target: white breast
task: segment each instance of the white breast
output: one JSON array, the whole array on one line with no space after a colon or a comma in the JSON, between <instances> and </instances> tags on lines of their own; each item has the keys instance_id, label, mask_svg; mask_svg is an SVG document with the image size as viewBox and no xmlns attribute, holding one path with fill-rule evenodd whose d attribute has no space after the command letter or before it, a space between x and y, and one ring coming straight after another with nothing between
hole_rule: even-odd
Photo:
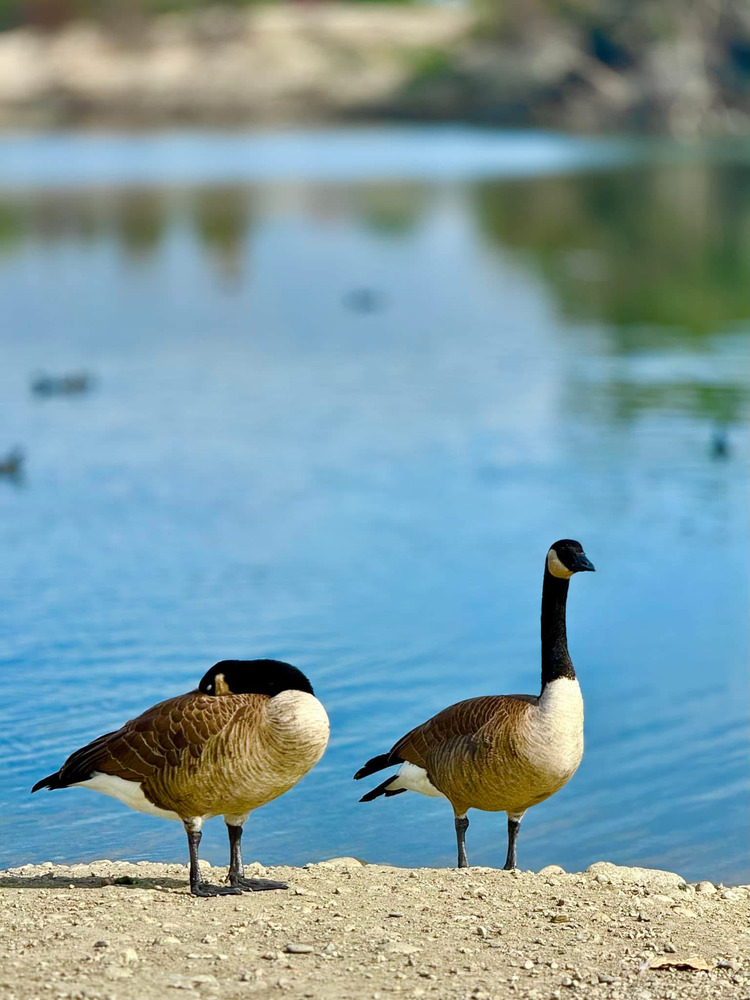
<instances>
[{"instance_id":1,"label":"white breast","mask_svg":"<svg viewBox=\"0 0 750 1000\"><path fill-rule=\"evenodd\" d=\"M529 720L529 738L533 743L535 762L547 764L551 772L574 772L580 762L583 751L583 701L577 679L563 677L555 680L546 685L536 707Z\"/></svg>"},{"instance_id":2,"label":"white breast","mask_svg":"<svg viewBox=\"0 0 750 1000\"><path fill-rule=\"evenodd\" d=\"M326 739L329 731L329 721L324 708L320 701L312 695L305 692L293 690L285 690L271 699L269 703L268 714L276 726L284 728L288 727L299 733L307 733L314 737L325 735Z\"/></svg>"},{"instance_id":3,"label":"white breast","mask_svg":"<svg viewBox=\"0 0 750 1000\"><path fill-rule=\"evenodd\" d=\"M285 774L298 773L295 782L313 766L322 756L329 739L329 721L323 705L311 694L299 691L285 690L271 699L267 708L268 730L271 735L269 747L277 758L276 765Z\"/></svg>"}]
</instances>

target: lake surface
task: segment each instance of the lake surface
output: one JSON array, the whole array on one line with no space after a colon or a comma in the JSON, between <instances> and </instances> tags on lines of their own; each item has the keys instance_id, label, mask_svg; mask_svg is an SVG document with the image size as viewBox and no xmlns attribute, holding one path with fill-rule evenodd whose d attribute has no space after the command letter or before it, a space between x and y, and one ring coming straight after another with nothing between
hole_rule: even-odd
<instances>
[{"instance_id":1,"label":"lake surface","mask_svg":"<svg viewBox=\"0 0 750 1000\"><path fill-rule=\"evenodd\" d=\"M332 745L320 765L292 792L257 813L248 824L246 858L297 864L343 854L404 865L452 865L455 857L452 815L446 803L411 795L359 805L370 783L350 781L359 765L441 707L474 694L539 691L539 595L545 551L556 537L579 537L598 571L572 581L568 637L586 701L586 752L579 773L560 793L527 814L518 844L522 868L558 863L574 871L600 859L677 870L690 879L750 881L747 639L748 359L750 340L750 146L703 150L462 129L408 128L238 135L93 136L60 134L0 137L0 455L19 443L28 456L21 480L0 479L1 865L100 858L185 860L182 827L130 812L115 801L78 789L29 796L30 786L79 746L157 701L192 687L219 658L279 657L305 669L332 718ZM467 843L472 863L503 865L505 816L473 813ZM38 398L29 389L34 375L85 369L97 376L93 391L76 397ZM220 819L205 828L203 856L226 863L226 832Z\"/></svg>"}]
</instances>

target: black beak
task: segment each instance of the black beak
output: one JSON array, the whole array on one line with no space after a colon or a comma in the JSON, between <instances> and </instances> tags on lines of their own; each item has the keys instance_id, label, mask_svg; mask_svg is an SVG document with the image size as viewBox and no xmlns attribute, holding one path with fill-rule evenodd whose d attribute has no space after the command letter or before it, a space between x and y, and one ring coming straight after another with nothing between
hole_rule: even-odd
<instances>
[{"instance_id":1,"label":"black beak","mask_svg":"<svg viewBox=\"0 0 750 1000\"><path fill-rule=\"evenodd\" d=\"M572 568L574 572L587 571L595 572L595 567L584 553L580 553L576 555L574 564Z\"/></svg>"}]
</instances>

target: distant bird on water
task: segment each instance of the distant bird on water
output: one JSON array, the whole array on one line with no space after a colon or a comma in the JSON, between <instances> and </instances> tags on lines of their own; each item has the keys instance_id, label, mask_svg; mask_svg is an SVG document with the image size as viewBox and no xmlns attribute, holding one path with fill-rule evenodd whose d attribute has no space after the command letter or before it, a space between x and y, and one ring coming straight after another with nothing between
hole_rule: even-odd
<instances>
[{"instance_id":1,"label":"distant bird on water","mask_svg":"<svg viewBox=\"0 0 750 1000\"><path fill-rule=\"evenodd\" d=\"M202 678L197 689L157 704L115 732L105 734L72 754L58 771L38 781L31 790L86 787L114 797L140 812L183 822L187 834L190 860L190 891L198 897L287 888L286 883L245 877L241 854L242 829L250 813L288 791L321 759L328 741L329 727L327 715L304 674L288 663L266 659L244 661L229 660L216 663ZM197 860L203 822L219 814L225 818L230 844L229 886L213 886L203 881Z\"/></svg>"},{"instance_id":2,"label":"distant bird on water","mask_svg":"<svg viewBox=\"0 0 750 1000\"><path fill-rule=\"evenodd\" d=\"M18 478L22 471L24 457L24 453L22 449L18 447L14 447L2 458L0 458L0 476L11 478Z\"/></svg>"},{"instance_id":3,"label":"distant bird on water","mask_svg":"<svg viewBox=\"0 0 750 1000\"><path fill-rule=\"evenodd\" d=\"M728 458L730 450L729 437L726 426L719 425L714 428L711 436L710 449L711 456L716 459Z\"/></svg>"},{"instance_id":4,"label":"distant bird on water","mask_svg":"<svg viewBox=\"0 0 750 1000\"><path fill-rule=\"evenodd\" d=\"M385 301L383 294L377 290L372 288L363 287L350 290L344 297L343 301L346 306L353 311L366 314L375 312L383 308Z\"/></svg>"},{"instance_id":5,"label":"distant bird on water","mask_svg":"<svg viewBox=\"0 0 750 1000\"><path fill-rule=\"evenodd\" d=\"M469 699L448 707L401 738L390 751L370 759L354 776L357 780L391 766L400 765L398 772L364 795L360 801L369 801L381 795L389 797L408 790L448 799L453 807L458 850L458 867L468 867L465 845L468 808L508 813L508 847L505 870L517 867L516 842L522 817L529 808L557 792L576 772L583 754L583 704L580 689L568 651L566 633L566 605L570 578L577 572L595 570L578 541L565 539L555 542L546 555L543 583L541 625L542 665L540 695L485 696Z\"/></svg>"},{"instance_id":6,"label":"distant bird on water","mask_svg":"<svg viewBox=\"0 0 750 1000\"><path fill-rule=\"evenodd\" d=\"M34 394L42 396L65 395L75 395L85 393L92 388L94 380L92 376L85 372L73 372L61 376L39 375L32 380L31 389Z\"/></svg>"}]
</instances>

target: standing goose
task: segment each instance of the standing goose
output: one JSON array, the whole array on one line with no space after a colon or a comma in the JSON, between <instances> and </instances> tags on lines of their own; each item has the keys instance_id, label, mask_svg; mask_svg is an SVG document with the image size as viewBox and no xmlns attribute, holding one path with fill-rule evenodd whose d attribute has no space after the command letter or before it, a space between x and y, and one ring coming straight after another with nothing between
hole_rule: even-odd
<instances>
[{"instance_id":1,"label":"standing goose","mask_svg":"<svg viewBox=\"0 0 750 1000\"><path fill-rule=\"evenodd\" d=\"M215 664L203 677L197 689L153 706L115 732L103 735L71 755L59 770L33 785L32 793L41 788L87 787L114 797L138 811L183 822L188 838L190 861L190 890L196 896L210 896L288 887L284 882L245 878L241 855L242 828L250 813L288 791L321 759L329 737L328 717L305 674L287 663L266 659L246 661L228 660ZM219 814L224 816L230 843L229 887L218 887L203 882L197 861L203 822Z\"/></svg>"},{"instance_id":2,"label":"standing goose","mask_svg":"<svg viewBox=\"0 0 750 1000\"><path fill-rule=\"evenodd\" d=\"M363 802L409 790L449 800L454 810L458 850L458 867L468 867L465 843L469 808L508 813L508 850L504 869L516 868L516 841L524 811L558 791L576 772L583 754L583 704L579 686L566 644L566 603L570 578L577 572L595 570L578 541L565 539L555 542L547 554L544 574L541 621L542 669L540 695L485 696L469 699L448 707L401 738L389 752L370 759L354 776L357 780L390 766L402 764L397 773L363 796Z\"/></svg>"}]
</instances>

